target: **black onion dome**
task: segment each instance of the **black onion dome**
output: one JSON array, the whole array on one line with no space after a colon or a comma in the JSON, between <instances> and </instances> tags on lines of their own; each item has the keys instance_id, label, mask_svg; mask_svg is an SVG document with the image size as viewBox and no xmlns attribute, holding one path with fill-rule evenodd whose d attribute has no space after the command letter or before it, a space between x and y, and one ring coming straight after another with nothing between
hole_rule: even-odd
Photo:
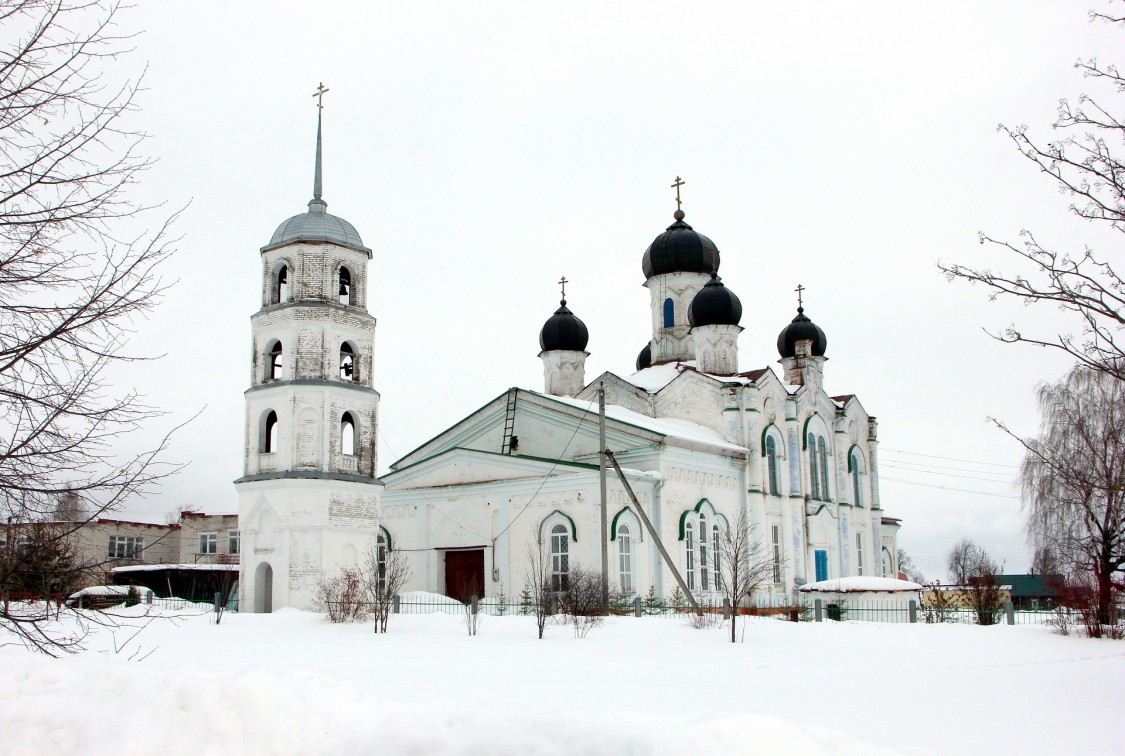
<instances>
[{"instance_id":1,"label":"black onion dome","mask_svg":"<svg viewBox=\"0 0 1125 756\"><path fill-rule=\"evenodd\" d=\"M540 332L540 346L543 351L585 351L588 341L588 330L584 323L573 314L566 306L566 301L564 298L555 312L546 322Z\"/></svg>"},{"instance_id":2,"label":"black onion dome","mask_svg":"<svg viewBox=\"0 0 1125 756\"><path fill-rule=\"evenodd\" d=\"M689 306L688 315L689 323L691 327L714 325L738 325L742 314L742 308L739 298L723 284L717 273L712 272L710 281L696 294Z\"/></svg>"},{"instance_id":3,"label":"black onion dome","mask_svg":"<svg viewBox=\"0 0 1125 756\"><path fill-rule=\"evenodd\" d=\"M812 344L811 355L820 357L825 355L827 340L824 331L813 323L804 313L803 307L798 307L797 316L780 333L777 342L777 348L781 357L794 357L796 341L811 340Z\"/></svg>"},{"instance_id":4,"label":"black onion dome","mask_svg":"<svg viewBox=\"0 0 1125 756\"><path fill-rule=\"evenodd\" d=\"M682 212L677 212L676 221L654 240L646 250L642 260L642 271L647 279L657 275L675 272L693 272L710 273L718 270L720 261L719 251L713 241L696 231L682 219Z\"/></svg>"},{"instance_id":5,"label":"black onion dome","mask_svg":"<svg viewBox=\"0 0 1125 756\"><path fill-rule=\"evenodd\" d=\"M638 356L636 363L636 368L638 372L652 366L652 356L651 343L647 343Z\"/></svg>"}]
</instances>

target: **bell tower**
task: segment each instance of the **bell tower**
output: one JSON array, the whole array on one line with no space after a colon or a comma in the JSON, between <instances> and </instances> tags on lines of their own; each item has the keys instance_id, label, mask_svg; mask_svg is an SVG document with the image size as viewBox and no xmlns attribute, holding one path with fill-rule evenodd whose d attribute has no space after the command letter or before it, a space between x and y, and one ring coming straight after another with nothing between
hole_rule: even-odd
<instances>
[{"instance_id":1,"label":"bell tower","mask_svg":"<svg viewBox=\"0 0 1125 756\"><path fill-rule=\"evenodd\" d=\"M240 605L242 611L267 612L284 607L311 608L318 577L333 575L340 567L360 564L376 539L382 483L376 478L379 394L373 384L375 319L368 312L367 272L372 253L349 222L326 212L327 204L322 197L322 98L327 89L321 85L316 92L318 112L313 194L306 211L283 222L261 250L262 276L259 310L251 317L252 355L244 421L244 475L237 480L241 534Z\"/></svg>"}]
</instances>

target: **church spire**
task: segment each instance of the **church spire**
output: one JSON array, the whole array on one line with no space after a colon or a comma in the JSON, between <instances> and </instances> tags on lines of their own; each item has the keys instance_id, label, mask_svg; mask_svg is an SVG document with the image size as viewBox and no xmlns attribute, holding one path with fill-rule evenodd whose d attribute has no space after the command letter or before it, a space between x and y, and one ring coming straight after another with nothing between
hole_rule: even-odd
<instances>
[{"instance_id":1,"label":"church spire","mask_svg":"<svg viewBox=\"0 0 1125 756\"><path fill-rule=\"evenodd\" d=\"M319 206L322 212L326 205L322 198L322 125L323 95L329 91L321 82L313 96L318 99L318 122L316 142L316 150L314 176L313 197L309 204L311 210L314 204Z\"/></svg>"}]
</instances>

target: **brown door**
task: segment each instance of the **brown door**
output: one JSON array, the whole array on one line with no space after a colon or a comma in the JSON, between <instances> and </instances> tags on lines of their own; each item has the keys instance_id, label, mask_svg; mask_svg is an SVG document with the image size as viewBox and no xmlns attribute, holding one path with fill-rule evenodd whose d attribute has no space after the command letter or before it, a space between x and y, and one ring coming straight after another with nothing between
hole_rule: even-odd
<instances>
[{"instance_id":1,"label":"brown door","mask_svg":"<svg viewBox=\"0 0 1125 756\"><path fill-rule=\"evenodd\" d=\"M446 594L464 603L468 603L472 594L483 598L484 580L484 550L470 550L468 551L446 551L445 558Z\"/></svg>"}]
</instances>

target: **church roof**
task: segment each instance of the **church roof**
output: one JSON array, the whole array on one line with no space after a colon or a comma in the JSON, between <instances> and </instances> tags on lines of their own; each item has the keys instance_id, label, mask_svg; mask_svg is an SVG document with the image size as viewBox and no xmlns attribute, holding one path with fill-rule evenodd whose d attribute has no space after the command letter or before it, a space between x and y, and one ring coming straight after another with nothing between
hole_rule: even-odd
<instances>
[{"instance_id":1,"label":"church roof","mask_svg":"<svg viewBox=\"0 0 1125 756\"><path fill-rule=\"evenodd\" d=\"M327 203L322 199L322 141L321 116L318 111L318 121L314 175L313 199L309 201L307 212L292 216L279 225L263 251L287 244L299 242L325 242L339 245L365 252L370 256L370 250L364 246L361 237L353 225L344 219L326 212Z\"/></svg>"},{"instance_id":2,"label":"church roof","mask_svg":"<svg viewBox=\"0 0 1125 756\"><path fill-rule=\"evenodd\" d=\"M692 226L683 221L681 211L677 211L676 221L654 240L645 251L642 260L642 271L647 279L657 275L675 272L691 272L710 273L718 270L720 261L719 251L714 242L707 237L695 231Z\"/></svg>"}]
</instances>

